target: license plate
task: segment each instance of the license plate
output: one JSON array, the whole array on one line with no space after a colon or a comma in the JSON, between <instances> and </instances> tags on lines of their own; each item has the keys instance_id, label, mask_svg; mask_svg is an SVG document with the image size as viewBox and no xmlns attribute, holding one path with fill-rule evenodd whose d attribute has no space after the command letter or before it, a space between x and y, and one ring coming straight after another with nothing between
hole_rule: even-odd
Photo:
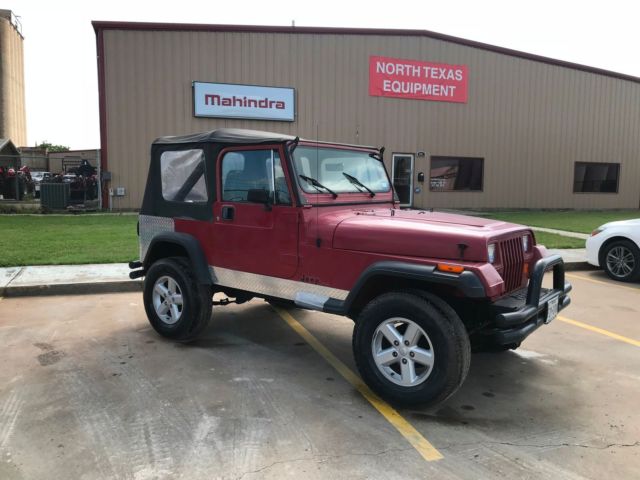
<instances>
[{"instance_id":1,"label":"license plate","mask_svg":"<svg viewBox=\"0 0 640 480\"><path fill-rule=\"evenodd\" d=\"M548 301L547 304L547 314L546 318L545 323L549 323L557 317L558 311L559 295L558 295Z\"/></svg>"},{"instance_id":2,"label":"license plate","mask_svg":"<svg viewBox=\"0 0 640 480\"><path fill-rule=\"evenodd\" d=\"M40 191L40 185L36 185L35 187L35 191Z\"/></svg>"}]
</instances>

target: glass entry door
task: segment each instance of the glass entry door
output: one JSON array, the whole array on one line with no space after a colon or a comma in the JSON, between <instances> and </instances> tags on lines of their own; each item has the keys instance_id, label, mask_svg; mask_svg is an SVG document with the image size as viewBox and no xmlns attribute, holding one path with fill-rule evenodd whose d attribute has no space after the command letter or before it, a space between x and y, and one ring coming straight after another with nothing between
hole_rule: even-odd
<instances>
[{"instance_id":1,"label":"glass entry door","mask_svg":"<svg viewBox=\"0 0 640 480\"><path fill-rule=\"evenodd\" d=\"M413 187L414 155L410 154L392 154L392 182L399 199L401 207L411 207L413 202Z\"/></svg>"}]
</instances>

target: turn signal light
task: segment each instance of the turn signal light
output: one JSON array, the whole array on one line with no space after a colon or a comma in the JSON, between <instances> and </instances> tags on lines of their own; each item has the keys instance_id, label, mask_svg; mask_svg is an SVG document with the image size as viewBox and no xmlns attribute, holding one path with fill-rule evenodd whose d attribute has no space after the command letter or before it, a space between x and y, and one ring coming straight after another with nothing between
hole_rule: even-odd
<instances>
[{"instance_id":1,"label":"turn signal light","mask_svg":"<svg viewBox=\"0 0 640 480\"><path fill-rule=\"evenodd\" d=\"M529 265L530 264L526 263L524 265L524 272L527 277L529 277Z\"/></svg>"},{"instance_id":2,"label":"turn signal light","mask_svg":"<svg viewBox=\"0 0 640 480\"><path fill-rule=\"evenodd\" d=\"M463 272L464 271L464 267L457 265L448 264L442 263L438 263L437 266L437 270L444 272L451 273L456 273L458 274Z\"/></svg>"}]
</instances>

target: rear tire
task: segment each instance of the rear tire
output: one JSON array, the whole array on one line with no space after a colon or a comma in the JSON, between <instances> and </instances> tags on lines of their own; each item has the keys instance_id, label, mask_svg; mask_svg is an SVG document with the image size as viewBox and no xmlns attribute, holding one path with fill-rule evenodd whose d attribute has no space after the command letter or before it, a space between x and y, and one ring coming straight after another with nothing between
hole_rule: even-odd
<instances>
[{"instance_id":1,"label":"rear tire","mask_svg":"<svg viewBox=\"0 0 640 480\"><path fill-rule=\"evenodd\" d=\"M631 240L617 240L605 246L602 253L601 260L601 264L605 272L611 279L619 281L628 282L635 281L640 279L640 250Z\"/></svg>"},{"instance_id":2,"label":"rear tire","mask_svg":"<svg viewBox=\"0 0 640 480\"><path fill-rule=\"evenodd\" d=\"M188 261L182 257L172 257L159 260L152 264L145 276L143 297L146 314L153 328L162 336L182 342L187 342L195 339L208 325L212 311L212 290L210 286L199 284L193 274Z\"/></svg>"},{"instance_id":3,"label":"rear tire","mask_svg":"<svg viewBox=\"0 0 640 480\"><path fill-rule=\"evenodd\" d=\"M416 294L401 292L391 292L382 295L370 302L358 316L353 335L353 350L357 367L368 386L382 397L394 403L408 405L440 403L449 397L460 387L467 375L470 363L470 346L468 334L462 322L454 310L439 298L426 292Z\"/></svg>"}]
</instances>

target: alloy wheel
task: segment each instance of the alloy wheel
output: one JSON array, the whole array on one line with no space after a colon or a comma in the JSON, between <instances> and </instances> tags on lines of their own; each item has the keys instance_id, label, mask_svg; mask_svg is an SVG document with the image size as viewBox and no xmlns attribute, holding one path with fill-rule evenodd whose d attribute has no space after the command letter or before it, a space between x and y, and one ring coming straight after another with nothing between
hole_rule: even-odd
<instances>
[{"instance_id":1,"label":"alloy wheel","mask_svg":"<svg viewBox=\"0 0 640 480\"><path fill-rule=\"evenodd\" d=\"M153 305L156 313L161 321L169 325L177 323L181 316L183 311L183 298L181 290L177 282L169 276L160 276L157 280L154 285L152 297Z\"/></svg>"},{"instance_id":2,"label":"alloy wheel","mask_svg":"<svg viewBox=\"0 0 640 480\"><path fill-rule=\"evenodd\" d=\"M395 317L384 321L376 328L372 340L372 353L375 364L384 377L396 384L405 387L414 387L424 382L432 372L434 363L434 351L430 338L418 324L407 318Z\"/></svg>"},{"instance_id":3,"label":"alloy wheel","mask_svg":"<svg viewBox=\"0 0 640 480\"><path fill-rule=\"evenodd\" d=\"M636 260L631 250L621 245L617 245L607 252L606 259L606 264L609 271L615 276L619 278L626 278L634 271L636 264Z\"/></svg>"}]
</instances>

